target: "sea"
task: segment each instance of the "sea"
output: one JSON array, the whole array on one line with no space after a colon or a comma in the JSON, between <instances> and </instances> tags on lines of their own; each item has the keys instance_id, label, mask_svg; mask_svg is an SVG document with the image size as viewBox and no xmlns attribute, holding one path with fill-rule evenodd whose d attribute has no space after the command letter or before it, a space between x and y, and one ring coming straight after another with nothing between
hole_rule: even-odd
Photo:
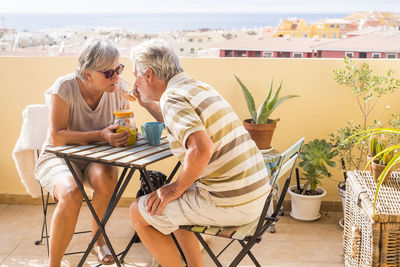
<instances>
[{"instance_id":1,"label":"sea","mask_svg":"<svg viewBox=\"0 0 400 267\"><path fill-rule=\"evenodd\" d=\"M347 16L349 13L246 13L142 13L90 13L86 14L82 13L61 13L53 14L47 13L43 14L39 13L0 13L0 28L8 28L23 31L33 32L46 29L61 28L94 28L99 27L116 28L132 30L138 32L160 32L180 30L219 29L227 30L238 29L247 29L263 27L273 27L277 26L282 18L292 18L290 17L303 18L308 23L326 18L341 18Z\"/></svg>"}]
</instances>

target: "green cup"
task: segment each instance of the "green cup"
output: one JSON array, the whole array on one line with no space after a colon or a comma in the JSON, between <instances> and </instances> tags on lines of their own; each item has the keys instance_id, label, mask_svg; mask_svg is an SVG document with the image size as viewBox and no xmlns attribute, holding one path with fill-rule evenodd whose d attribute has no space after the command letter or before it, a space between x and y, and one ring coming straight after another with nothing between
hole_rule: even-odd
<instances>
[{"instance_id":1,"label":"green cup","mask_svg":"<svg viewBox=\"0 0 400 267\"><path fill-rule=\"evenodd\" d=\"M147 122L141 126L142 132L142 133L146 138L150 146L157 146L160 144L160 140L162 132L162 131L165 127L164 123L162 122Z\"/></svg>"}]
</instances>

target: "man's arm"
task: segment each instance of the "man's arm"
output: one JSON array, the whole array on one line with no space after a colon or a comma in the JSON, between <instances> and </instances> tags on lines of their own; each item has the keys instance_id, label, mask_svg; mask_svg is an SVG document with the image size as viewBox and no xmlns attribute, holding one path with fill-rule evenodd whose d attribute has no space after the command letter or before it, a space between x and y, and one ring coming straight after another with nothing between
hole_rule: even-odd
<instances>
[{"instance_id":1,"label":"man's arm","mask_svg":"<svg viewBox=\"0 0 400 267\"><path fill-rule=\"evenodd\" d=\"M175 182L165 185L156 191L152 192L147 199L146 205L149 212L154 215L157 210L157 215L160 215L166 204L178 198L197 180L208 164L214 150L214 145L205 130L200 130L190 135L187 139L186 144L187 150L181 172Z\"/></svg>"},{"instance_id":2,"label":"man's arm","mask_svg":"<svg viewBox=\"0 0 400 267\"><path fill-rule=\"evenodd\" d=\"M141 99L141 97L137 90L135 90L134 89L133 94L136 98L139 104L147 110L156 120L160 122L164 122L159 102L143 102Z\"/></svg>"},{"instance_id":3,"label":"man's arm","mask_svg":"<svg viewBox=\"0 0 400 267\"><path fill-rule=\"evenodd\" d=\"M156 120L160 122L164 122L164 118L163 118L160 106L161 105L157 102L150 102L143 106L148 110L148 111Z\"/></svg>"}]
</instances>

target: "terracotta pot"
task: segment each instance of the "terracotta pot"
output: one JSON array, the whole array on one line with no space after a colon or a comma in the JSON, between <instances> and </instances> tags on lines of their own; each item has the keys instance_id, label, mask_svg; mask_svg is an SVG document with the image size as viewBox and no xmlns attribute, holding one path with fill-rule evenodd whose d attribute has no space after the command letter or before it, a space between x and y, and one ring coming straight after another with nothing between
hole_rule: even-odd
<instances>
[{"instance_id":1,"label":"terracotta pot","mask_svg":"<svg viewBox=\"0 0 400 267\"><path fill-rule=\"evenodd\" d=\"M369 155L367 155L367 163L374 157L370 155ZM371 164L368 166L369 170L371 173L372 174L372 161ZM379 160L377 159L376 158L373 162L378 163L379 163Z\"/></svg>"},{"instance_id":2,"label":"terracotta pot","mask_svg":"<svg viewBox=\"0 0 400 267\"><path fill-rule=\"evenodd\" d=\"M249 133L251 137L255 142L258 148L263 150L264 149L268 149L272 147L270 146L273 134L276 127L276 122L269 123L265 124L254 124L252 119L246 119L243 123L245 128Z\"/></svg>"},{"instance_id":3,"label":"terracotta pot","mask_svg":"<svg viewBox=\"0 0 400 267\"><path fill-rule=\"evenodd\" d=\"M372 172L375 182L379 183L378 182L378 179L381 174L385 168L387 166L385 165L381 165L374 162L371 163ZM385 183L390 175L392 171L393 170L389 170L387 174L384 178L382 183Z\"/></svg>"}]
</instances>

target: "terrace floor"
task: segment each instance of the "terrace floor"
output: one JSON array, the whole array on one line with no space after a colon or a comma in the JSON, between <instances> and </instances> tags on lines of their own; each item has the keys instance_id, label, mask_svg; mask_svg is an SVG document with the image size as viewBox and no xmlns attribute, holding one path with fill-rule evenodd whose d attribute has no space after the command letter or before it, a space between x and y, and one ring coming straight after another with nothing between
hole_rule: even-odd
<instances>
[{"instance_id":1,"label":"terrace floor","mask_svg":"<svg viewBox=\"0 0 400 267\"><path fill-rule=\"evenodd\" d=\"M262 266L294 266L298 267L309 266L327 267L344 266L342 252L342 230L337 222L343 217L343 213L329 212L323 214L317 222L299 222L287 215L283 216L277 224L277 233L265 233L262 242L253 247L253 252ZM47 252L45 243L35 246L34 241L38 239L40 235L42 216L42 206L26 205L0 205L0 266L8 267L21 266L45 266L47 262ZM117 252L121 251L129 241L134 231L128 218L128 208L118 206L107 225L107 232ZM142 267L149 266L158 266L141 243L134 245L128 254L123 265L129 267L138 266ZM89 242L89 234L74 236L67 251L84 250ZM90 214L88 207L83 206L78 221L77 230L86 230L90 220ZM77 255L65 256L62 266L76 266L82 254ZM210 238L209 243L212 248L221 248L227 241L221 238ZM97 262L94 256L90 255L84 266L96 266ZM215 266L204 250L203 257L205 266ZM232 254L221 255L223 264L228 264L232 258ZM251 260L246 257L239 266L253 266ZM48 221L55 207L49 207Z\"/></svg>"}]
</instances>

